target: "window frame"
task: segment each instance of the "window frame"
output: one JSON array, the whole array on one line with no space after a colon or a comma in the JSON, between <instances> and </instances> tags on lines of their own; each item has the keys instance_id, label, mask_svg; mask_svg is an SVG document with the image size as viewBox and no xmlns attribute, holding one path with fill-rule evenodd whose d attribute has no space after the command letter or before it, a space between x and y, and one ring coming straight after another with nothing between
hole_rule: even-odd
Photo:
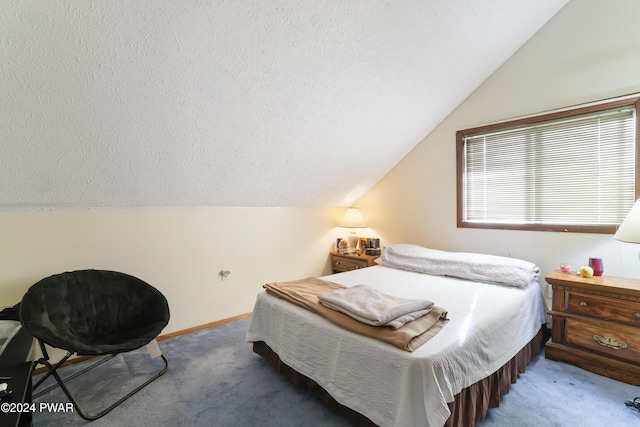
<instances>
[{"instance_id":1,"label":"window frame","mask_svg":"<svg viewBox=\"0 0 640 427\"><path fill-rule=\"evenodd\" d=\"M634 190L635 194L634 201L640 194L640 93L618 98L600 101L585 105L571 107L553 112L538 114L457 131L456 136L456 174L457 228L494 229L536 231L570 232L587 233L614 234L619 225L583 225L561 224L527 224L470 222L464 220L465 204L465 172L466 168L465 147L465 138L476 134L499 130L504 130L527 125L532 125L537 123L622 107L631 106L635 108L635 162L634 166L635 180Z\"/></svg>"}]
</instances>

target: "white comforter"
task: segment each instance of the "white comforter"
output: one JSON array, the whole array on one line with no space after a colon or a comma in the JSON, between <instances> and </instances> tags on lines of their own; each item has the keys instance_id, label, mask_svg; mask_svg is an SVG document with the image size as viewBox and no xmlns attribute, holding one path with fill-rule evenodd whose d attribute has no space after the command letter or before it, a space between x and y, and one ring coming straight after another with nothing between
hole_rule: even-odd
<instances>
[{"instance_id":1,"label":"white comforter","mask_svg":"<svg viewBox=\"0 0 640 427\"><path fill-rule=\"evenodd\" d=\"M513 287L473 282L455 278L435 276L380 266L323 277L324 279L348 286L364 283L381 291L398 297L427 299L448 310L450 320L436 336L413 352L406 352L383 342L345 331L312 312L262 292L258 294L247 341L264 341L279 355L283 362L317 382L339 402L359 412L381 426L412 426L441 427L450 415L447 404L464 388L491 374L508 361L535 336L539 328L546 320L546 306L537 281L525 287Z\"/></svg>"}]
</instances>

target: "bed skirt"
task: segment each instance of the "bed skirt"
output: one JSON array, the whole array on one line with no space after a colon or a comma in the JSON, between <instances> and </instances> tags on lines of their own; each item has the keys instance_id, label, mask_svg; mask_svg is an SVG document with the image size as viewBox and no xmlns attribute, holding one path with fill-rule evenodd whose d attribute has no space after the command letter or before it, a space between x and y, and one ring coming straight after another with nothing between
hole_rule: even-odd
<instances>
[{"instance_id":1,"label":"bed skirt","mask_svg":"<svg viewBox=\"0 0 640 427\"><path fill-rule=\"evenodd\" d=\"M448 404L451 414L444 427L472 427L484 419L489 409L499 406L501 396L505 395L509 392L511 384L515 384L519 374L524 373L532 358L539 354L548 334L541 328L535 337L508 362L488 377L464 389L455 396L455 400ZM253 351L261 356L266 360L282 375L296 385L305 387L323 401L327 407L343 416L356 426L376 426L373 422L363 415L339 403L325 390L313 380L298 372L282 362L279 356L263 341L253 342Z\"/></svg>"}]
</instances>

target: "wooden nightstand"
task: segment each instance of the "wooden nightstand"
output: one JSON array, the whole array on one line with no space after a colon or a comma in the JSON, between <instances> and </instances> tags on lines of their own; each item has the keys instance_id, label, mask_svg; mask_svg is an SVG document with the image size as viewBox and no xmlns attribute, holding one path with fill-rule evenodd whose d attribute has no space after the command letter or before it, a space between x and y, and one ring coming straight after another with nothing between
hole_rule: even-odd
<instances>
[{"instance_id":1,"label":"wooden nightstand","mask_svg":"<svg viewBox=\"0 0 640 427\"><path fill-rule=\"evenodd\" d=\"M379 255L367 255L363 254L359 256L355 254L340 254L336 252L331 252L331 262L333 273L336 273L348 271L369 267L375 265L374 259L379 258Z\"/></svg>"},{"instance_id":2,"label":"wooden nightstand","mask_svg":"<svg viewBox=\"0 0 640 427\"><path fill-rule=\"evenodd\" d=\"M589 278L583 278L575 273L563 273L557 270L547 276L546 280L553 288L552 308L549 312L552 316L552 337L545 347L545 354L547 359L567 361L592 372L634 385L640 385L640 280L606 276Z\"/></svg>"}]
</instances>

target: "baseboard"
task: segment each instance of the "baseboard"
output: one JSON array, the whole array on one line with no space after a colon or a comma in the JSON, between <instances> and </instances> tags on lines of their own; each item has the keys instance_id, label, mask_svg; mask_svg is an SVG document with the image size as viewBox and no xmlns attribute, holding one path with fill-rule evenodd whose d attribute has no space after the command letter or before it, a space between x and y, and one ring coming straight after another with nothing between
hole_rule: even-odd
<instances>
[{"instance_id":1,"label":"baseboard","mask_svg":"<svg viewBox=\"0 0 640 427\"><path fill-rule=\"evenodd\" d=\"M252 316L252 312L243 314L205 324L161 335L157 337L157 341L162 341L202 330L219 326L239 320L247 318ZM101 356L77 356L65 362L62 366L64 367L85 361L97 357L103 357ZM38 375L47 372L47 367L42 366L34 369L33 375Z\"/></svg>"},{"instance_id":2,"label":"baseboard","mask_svg":"<svg viewBox=\"0 0 640 427\"><path fill-rule=\"evenodd\" d=\"M250 317L252 316L252 312L247 313L223 319L202 325L197 326L158 336L156 341L161 341L179 336L184 335L206 329L219 326L235 321Z\"/></svg>"}]
</instances>

